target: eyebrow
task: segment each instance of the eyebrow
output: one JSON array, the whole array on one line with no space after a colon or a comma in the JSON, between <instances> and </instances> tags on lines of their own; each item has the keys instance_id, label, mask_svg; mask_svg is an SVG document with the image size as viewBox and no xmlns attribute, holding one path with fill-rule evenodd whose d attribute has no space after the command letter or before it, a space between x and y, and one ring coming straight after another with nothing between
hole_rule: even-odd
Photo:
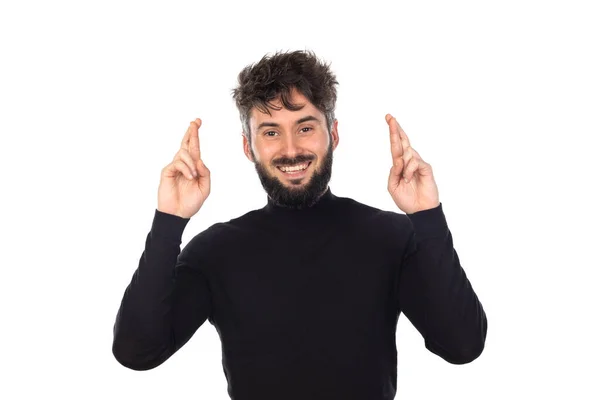
<instances>
[{"instance_id":1,"label":"eyebrow","mask_svg":"<svg viewBox=\"0 0 600 400\"><path fill-rule=\"evenodd\" d=\"M319 119L311 115L300 118L300 119L297 120L295 124L298 125L305 122L310 121L314 121L319 122ZM262 123L258 125L257 130L261 129L263 127L279 127L281 126L277 123L273 122L262 122Z\"/></svg>"}]
</instances>

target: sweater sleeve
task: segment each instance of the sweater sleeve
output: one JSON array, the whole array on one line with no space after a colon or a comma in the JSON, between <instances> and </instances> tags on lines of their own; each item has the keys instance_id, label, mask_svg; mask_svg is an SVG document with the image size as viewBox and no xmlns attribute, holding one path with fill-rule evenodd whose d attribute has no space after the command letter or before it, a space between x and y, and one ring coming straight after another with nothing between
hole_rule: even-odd
<instances>
[{"instance_id":1,"label":"sweater sleeve","mask_svg":"<svg viewBox=\"0 0 600 400\"><path fill-rule=\"evenodd\" d=\"M131 281L125 291L114 325L112 351L116 360L124 366L134 370L148 370L159 366L185 344L210 315L211 301L207 279L198 267L200 262L193 240L180 252L180 247L183 231L189 220L174 215L161 212L156 209L150 231L146 238L145 247Z\"/></svg>"},{"instance_id":2,"label":"sweater sleeve","mask_svg":"<svg viewBox=\"0 0 600 400\"><path fill-rule=\"evenodd\" d=\"M424 338L426 348L448 362L455 364L464 364L473 361L482 353L487 333L487 318L482 306L469 281L460 263L459 258L453 246L453 241L440 203L437 207L407 215L413 228L410 235L401 270L399 284L399 305L401 310Z\"/></svg>"}]
</instances>

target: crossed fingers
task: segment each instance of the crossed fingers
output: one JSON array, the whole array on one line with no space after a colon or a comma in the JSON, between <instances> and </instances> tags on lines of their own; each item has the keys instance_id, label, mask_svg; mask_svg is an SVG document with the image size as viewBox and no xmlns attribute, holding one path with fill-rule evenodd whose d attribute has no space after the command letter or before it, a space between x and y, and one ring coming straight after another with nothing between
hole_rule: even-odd
<instances>
[{"instance_id":1,"label":"crossed fingers","mask_svg":"<svg viewBox=\"0 0 600 400\"><path fill-rule=\"evenodd\" d=\"M201 158L200 150L199 137L198 131L201 125L202 125L202 121L198 118L194 119L196 120L190 122L190 125L187 130L181 143L181 148L187 151L195 162Z\"/></svg>"},{"instance_id":2,"label":"crossed fingers","mask_svg":"<svg viewBox=\"0 0 600 400\"><path fill-rule=\"evenodd\" d=\"M178 159L182 159L184 163L188 166L191 171L193 177L198 177L197 164L198 160L200 160L200 156L199 137L198 130L202 123L201 119L197 118L193 122L192 120L182 140L180 150L175 154L174 160Z\"/></svg>"},{"instance_id":3,"label":"crossed fingers","mask_svg":"<svg viewBox=\"0 0 600 400\"><path fill-rule=\"evenodd\" d=\"M411 180L413 175L423 161L417 151L411 147L409 138L408 137L397 121L392 115L388 114L386 116L386 121L389 125L391 152L393 165L398 178L398 179L403 178L408 182Z\"/></svg>"}]
</instances>

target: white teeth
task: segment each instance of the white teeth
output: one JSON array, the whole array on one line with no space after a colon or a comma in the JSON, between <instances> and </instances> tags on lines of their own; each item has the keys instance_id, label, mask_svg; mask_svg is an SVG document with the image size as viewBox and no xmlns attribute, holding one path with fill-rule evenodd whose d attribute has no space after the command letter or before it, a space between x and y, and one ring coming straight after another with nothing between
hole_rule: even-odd
<instances>
[{"instance_id":1,"label":"white teeth","mask_svg":"<svg viewBox=\"0 0 600 400\"><path fill-rule=\"evenodd\" d=\"M309 163L305 163L297 166L289 167L280 167L278 168L284 172L294 172L303 170L307 168Z\"/></svg>"}]
</instances>

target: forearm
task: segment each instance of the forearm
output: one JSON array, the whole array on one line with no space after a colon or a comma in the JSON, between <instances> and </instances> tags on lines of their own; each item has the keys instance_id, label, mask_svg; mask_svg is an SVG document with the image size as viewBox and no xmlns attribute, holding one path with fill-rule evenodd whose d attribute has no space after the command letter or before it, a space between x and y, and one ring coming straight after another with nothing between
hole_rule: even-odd
<instances>
[{"instance_id":1,"label":"forearm","mask_svg":"<svg viewBox=\"0 0 600 400\"><path fill-rule=\"evenodd\" d=\"M453 245L453 241L440 204L437 208L409 215L415 229L415 233L404 261L401 292L401 307L424 337L426 346L429 350L452 363L466 363L476 359L483 350L487 331L487 320L485 312L462 267Z\"/></svg>"},{"instance_id":2,"label":"forearm","mask_svg":"<svg viewBox=\"0 0 600 400\"><path fill-rule=\"evenodd\" d=\"M181 236L187 221L156 212L152 227L146 238L145 247L136 270L124 294L114 327L113 353L119 362L132 369L141 370L154 368L172 355L175 350L172 328L173 314L174 269L180 252Z\"/></svg>"}]
</instances>

